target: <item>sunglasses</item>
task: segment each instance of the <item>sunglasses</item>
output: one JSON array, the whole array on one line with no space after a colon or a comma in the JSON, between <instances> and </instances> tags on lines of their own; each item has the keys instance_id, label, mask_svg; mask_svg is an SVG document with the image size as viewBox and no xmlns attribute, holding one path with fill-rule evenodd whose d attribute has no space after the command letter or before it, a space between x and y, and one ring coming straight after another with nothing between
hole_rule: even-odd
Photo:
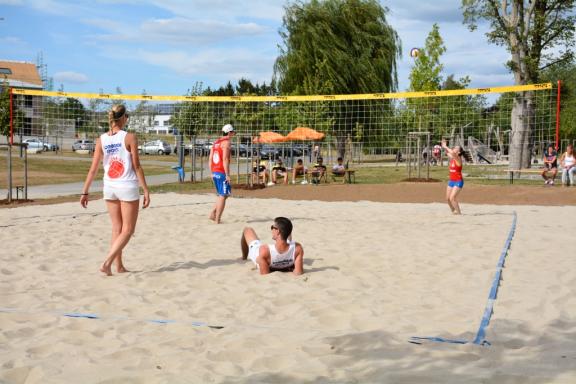
<instances>
[{"instance_id":1,"label":"sunglasses","mask_svg":"<svg viewBox=\"0 0 576 384\"><path fill-rule=\"evenodd\" d=\"M277 227L273 225L272 225L270 229L272 230L276 229L274 230L278 230L278 227Z\"/></svg>"}]
</instances>

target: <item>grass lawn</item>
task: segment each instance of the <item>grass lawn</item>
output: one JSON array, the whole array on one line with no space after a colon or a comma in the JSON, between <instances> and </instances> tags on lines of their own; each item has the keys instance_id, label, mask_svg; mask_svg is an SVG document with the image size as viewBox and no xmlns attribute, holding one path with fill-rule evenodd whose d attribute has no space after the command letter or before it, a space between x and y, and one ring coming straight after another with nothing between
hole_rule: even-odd
<instances>
[{"instance_id":1,"label":"grass lawn","mask_svg":"<svg viewBox=\"0 0 576 384\"><path fill-rule=\"evenodd\" d=\"M48 157L37 158L33 155L28 156L28 182L30 186L83 181L90 166L89 155L78 155L78 161L46 158ZM363 184L385 184L405 181L408 177L406 166L402 163L398 166L368 164L364 167L352 164L351 168L356 169L356 182ZM465 165L463 171L466 183L490 185L507 185L509 181L504 166ZM212 188L211 179L201 183L189 183L169 185L154 188L155 192L164 191L184 192ZM23 161L14 153L12 158L13 170L13 185L23 185ZM430 178L436 181L445 182L448 176L448 170L446 166L430 166ZM0 154L0 188L7 188L7 153L3 151ZM153 175L171 173L175 172L168 166L145 164L145 175ZM532 173L530 178L524 175L520 178L515 178L515 185L541 185L540 179ZM175 156L167 156L149 155L141 156L142 160L160 160L173 163ZM427 178L426 169L422 166L419 178ZM101 166L97 178L102 178L103 170ZM413 170L411 177L418 178L417 171ZM237 165L232 163L231 168L235 171ZM246 178L242 177L240 182L245 182ZM242 164L241 169L245 169Z\"/></svg>"},{"instance_id":2,"label":"grass lawn","mask_svg":"<svg viewBox=\"0 0 576 384\"><path fill-rule=\"evenodd\" d=\"M85 181L84 180L89 169L91 162L87 161L75 161L55 159L39 158L29 155L28 158L28 182L29 186L77 182ZM12 165L13 185L22 185L24 181L24 161L17 156L12 156ZM7 158L6 152L0 152L0 188L7 188L8 179ZM175 173L170 167L146 165L145 170L146 175L153 175L169 173ZM101 165L97 178L103 178L103 168Z\"/></svg>"}]
</instances>

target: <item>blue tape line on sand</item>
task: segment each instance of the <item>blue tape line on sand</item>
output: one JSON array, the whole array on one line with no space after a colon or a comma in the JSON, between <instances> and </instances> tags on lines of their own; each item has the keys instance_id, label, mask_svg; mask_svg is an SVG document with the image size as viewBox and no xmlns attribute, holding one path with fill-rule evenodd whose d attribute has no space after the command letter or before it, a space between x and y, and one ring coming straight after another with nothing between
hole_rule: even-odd
<instances>
[{"instance_id":1,"label":"blue tape line on sand","mask_svg":"<svg viewBox=\"0 0 576 384\"><path fill-rule=\"evenodd\" d=\"M516 229L517 215L514 210L512 224L502 252L498 261L497 267L489 294L488 301L483 314L476 336L472 342L473 344L486 346L491 344L485 339L486 329L489 324L493 311L494 303L496 299L499 286L505 261L507 255ZM465 340L459 340L447 339L440 337L411 337L409 342L415 344L421 344L420 340L446 343L459 344L466 344L469 342Z\"/></svg>"},{"instance_id":2,"label":"blue tape line on sand","mask_svg":"<svg viewBox=\"0 0 576 384\"><path fill-rule=\"evenodd\" d=\"M225 327L223 326L211 325L204 322L200 322L196 321L188 322L165 319L147 319L145 320L126 317L104 317L96 314L72 312L44 311L28 311L11 308L6 308L0 307L0 312L9 313L25 313L48 314L74 318L80 318L104 320L108 319L146 322L160 324L176 324L176 323L198 327L206 327L214 329L221 329Z\"/></svg>"},{"instance_id":3,"label":"blue tape line on sand","mask_svg":"<svg viewBox=\"0 0 576 384\"><path fill-rule=\"evenodd\" d=\"M469 342L465 340L445 339L447 338L437 337L411 337L411 339L409 342L416 344L422 344L418 341L424 340L422 341L428 341L439 342L457 344L466 344Z\"/></svg>"},{"instance_id":4,"label":"blue tape line on sand","mask_svg":"<svg viewBox=\"0 0 576 384\"><path fill-rule=\"evenodd\" d=\"M493 311L494 303L497 297L497 293L501 278L502 272L505 262L506 255L507 255L516 229L517 215L515 211L514 213L513 222L503 250L500 257L488 300L480 325L473 343L479 345L484 345L489 344L485 339L486 329L489 324Z\"/></svg>"}]
</instances>

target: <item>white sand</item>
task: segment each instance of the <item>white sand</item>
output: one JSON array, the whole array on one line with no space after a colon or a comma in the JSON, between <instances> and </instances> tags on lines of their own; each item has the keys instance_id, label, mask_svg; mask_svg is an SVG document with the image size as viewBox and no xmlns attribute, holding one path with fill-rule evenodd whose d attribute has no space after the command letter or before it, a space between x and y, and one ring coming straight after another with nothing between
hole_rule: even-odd
<instances>
[{"instance_id":1,"label":"white sand","mask_svg":"<svg viewBox=\"0 0 576 384\"><path fill-rule=\"evenodd\" d=\"M449 216L447 206L436 204L335 203L244 199L230 199L220 227L206 219L215 197L209 195L153 195L151 208L141 212L136 234L125 251L125 264L133 273L105 277L97 272L108 247L110 225L103 201L92 201L87 211L75 203L0 210L0 307L12 309L15 313L0 312L0 383L277 383L299 382L332 383L576 383L576 292L575 227L576 207L488 206L464 205L465 216ZM251 263L240 262L239 236L244 225L253 226L263 239L269 242L271 220L280 215L291 217L295 225L294 238L305 246L305 275L298 277L283 272L260 277ZM432 343L417 345L408 343L410 336L434 336L473 340L485 308L495 269L512 221L512 211L518 212L518 225L487 334L491 347ZM71 318L60 315L66 312L97 314L101 319ZM190 324L196 321L225 327L219 330ZM177 321L170 324L150 323L148 319Z\"/></svg>"}]
</instances>

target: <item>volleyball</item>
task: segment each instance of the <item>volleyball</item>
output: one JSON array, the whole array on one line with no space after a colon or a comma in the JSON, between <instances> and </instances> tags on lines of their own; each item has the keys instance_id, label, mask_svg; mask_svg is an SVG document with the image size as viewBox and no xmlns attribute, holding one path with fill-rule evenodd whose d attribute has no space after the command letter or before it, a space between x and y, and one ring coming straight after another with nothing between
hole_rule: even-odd
<instances>
[{"instance_id":1,"label":"volleyball","mask_svg":"<svg viewBox=\"0 0 576 384\"><path fill-rule=\"evenodd\" d=\"M124 172L124 164L120 160L114 159L110 164L110 166L108 170L108 174L109 178L114 179L118 178L122 176Z\"/></svg>"},{"instance_id":2,"label":"volleyball","mask_svg":"<svg viewBox=\"0 0 576 384\"><path fill-rule=\"evenodd\" d=\"M410 51L410 56L413 58L415 58L419 56L420 52L418 48L412 48Z\"/></svg>"}]
</instances>

